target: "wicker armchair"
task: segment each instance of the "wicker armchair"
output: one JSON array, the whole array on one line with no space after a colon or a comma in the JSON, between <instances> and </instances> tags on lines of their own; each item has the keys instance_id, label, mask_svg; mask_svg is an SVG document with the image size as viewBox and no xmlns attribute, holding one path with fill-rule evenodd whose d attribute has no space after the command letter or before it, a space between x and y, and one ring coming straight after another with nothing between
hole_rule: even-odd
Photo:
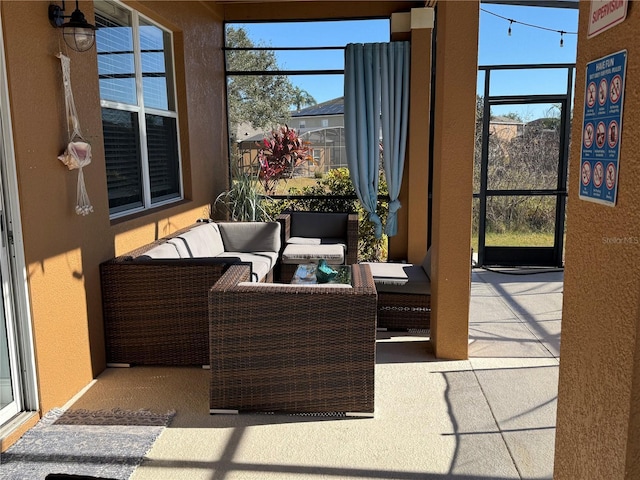
<instances>
[{"instance_id":1,"label":"wicker armchair","mask_svg":"<svg viewBox=\"0 0 640 480\"><path fill-rule=\"evenodd\" d=\"M249 272L245 265L233 265L209 292L211 373L210 394L211 413L234 413L244 411L303 413L354 413L372 415L374 410L374 386L376 323L376 293L369 266L356 264L352 268L352 286L318 285L247 284Z\"/></svg>"},{"instance_id":2,"label":"wicker armchair","mask_svg":"<svg viewBox=\"0 0 640 480\"><path fill-rule=\"evenodd\" d=\"M318 259L323 258L331 264L342 264L351 265L358 262L358 214L331 212L295 212L286 212L278 216L277 221L281 223L282 249L279 277L283 283L289 283L294 274L298 265L302 263L317 263ZM288 253L295 248L297 253Z\"/></svg>"}]
</instances>

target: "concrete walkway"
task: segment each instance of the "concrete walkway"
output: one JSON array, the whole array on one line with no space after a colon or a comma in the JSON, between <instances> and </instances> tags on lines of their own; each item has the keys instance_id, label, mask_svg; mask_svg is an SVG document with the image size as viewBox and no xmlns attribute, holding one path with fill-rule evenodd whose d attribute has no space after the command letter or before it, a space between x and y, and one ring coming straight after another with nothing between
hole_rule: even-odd
<instances>
[{"instance_id":1,"label":"concrete walkway","mask_svg":"<svg viewBox=\"0 0 640 480\"><path fill-rule=\"evenodd\" d=\"M177 414L169 427L164 431L132 478L136 480L157 479L204 479L211 480L250 479L499 479L552 479L562 300L562 272L512 276L475 269L473 273L470 324L470 361L438 361L429 352L428 339L420 334L378 333L376 376L376 413L373 419L346 419L244 414L236 416L208 415L208 371L195 368L155 368L107 369L71 408L104 409L146 409L161 412L175 408Z\"/></svg>"}]
</instances>

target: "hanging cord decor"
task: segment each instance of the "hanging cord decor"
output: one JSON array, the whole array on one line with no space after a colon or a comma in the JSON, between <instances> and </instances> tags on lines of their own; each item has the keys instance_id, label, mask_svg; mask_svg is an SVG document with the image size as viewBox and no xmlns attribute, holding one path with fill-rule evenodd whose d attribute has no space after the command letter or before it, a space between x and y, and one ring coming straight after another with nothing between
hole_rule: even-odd
<instances>
[{"instance_id":1,"label":"hanging cord decor","mask_svg":"<svg viewBox=\"0 0 640 480\"><path fill-rule=\"evenodd\" d=\"M77 202L75 210L78 215L87 215L93 211L86 189L84 179L83 168L91 163L91 145L84 140L81 132L71 86L70 67L70 58L60 52L56 56L61 60L65 98L65 102L67 121L67 126L69 137L69 142L63 154L58 157L70 170L78 169L77 198Z\"/></svg>"}]
</instances>

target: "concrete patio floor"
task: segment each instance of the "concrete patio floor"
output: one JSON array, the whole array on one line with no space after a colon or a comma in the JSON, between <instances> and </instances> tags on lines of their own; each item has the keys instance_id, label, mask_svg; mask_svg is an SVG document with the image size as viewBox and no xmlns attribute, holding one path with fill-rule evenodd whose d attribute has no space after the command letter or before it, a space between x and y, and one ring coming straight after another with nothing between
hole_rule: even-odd
<instances>
[{"instance_id":1,"label":"concrete patio floor","mask_svg":"<svg viewBox=\"0 0 640 480\"><path fill-rule=\"evenodd\" d=\"M196 368L152 368L108 369L69 407L92 409L147 409L161 413L177 410L172 423L166 428L131 479L196 479L219 480L244 479L508 479L552 479L553 467L563 279L563 272L522 275L511 275L473 269L470 323L470 359L466 361L440 361L431 354L428 339L418 333L378 332L377 348L375 418L339 418L244 414L233 416L208 414L208 371Z\"/></svg>"}]
</instances>

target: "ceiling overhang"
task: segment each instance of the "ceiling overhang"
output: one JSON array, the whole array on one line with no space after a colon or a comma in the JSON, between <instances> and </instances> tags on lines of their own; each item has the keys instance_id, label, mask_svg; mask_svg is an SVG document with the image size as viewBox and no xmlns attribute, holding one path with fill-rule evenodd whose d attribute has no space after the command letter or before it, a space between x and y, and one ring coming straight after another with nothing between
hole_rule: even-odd
<instances>
[{"instance_id":1,"label":"ceiling overhang","mask_svg":"<svg viewBox=\"0 0 640 480\"><path fill-rule=\"evenodd\" d=\"M424 1L390 0L369 1L331 0L327 1L317 0L216 0L215 4L223 8L225 21L272 21L349 19L368 18L389 18L393 12L408 12L413 8L421 8L435 4L435 0Z\"/></svg>"},{"instance_id":2,"label":"ceiling overhang","mask_svg":"<svg viewBox=\"0 0 640 480\"><path fill-rule=\"evenodd\" d=\"M481 3L488 4L517 5L517 6L563 8L578 9L579 7L579 0L554 0L556 1L548 0L481 0Z\"/></svg>"}]
</instances>

